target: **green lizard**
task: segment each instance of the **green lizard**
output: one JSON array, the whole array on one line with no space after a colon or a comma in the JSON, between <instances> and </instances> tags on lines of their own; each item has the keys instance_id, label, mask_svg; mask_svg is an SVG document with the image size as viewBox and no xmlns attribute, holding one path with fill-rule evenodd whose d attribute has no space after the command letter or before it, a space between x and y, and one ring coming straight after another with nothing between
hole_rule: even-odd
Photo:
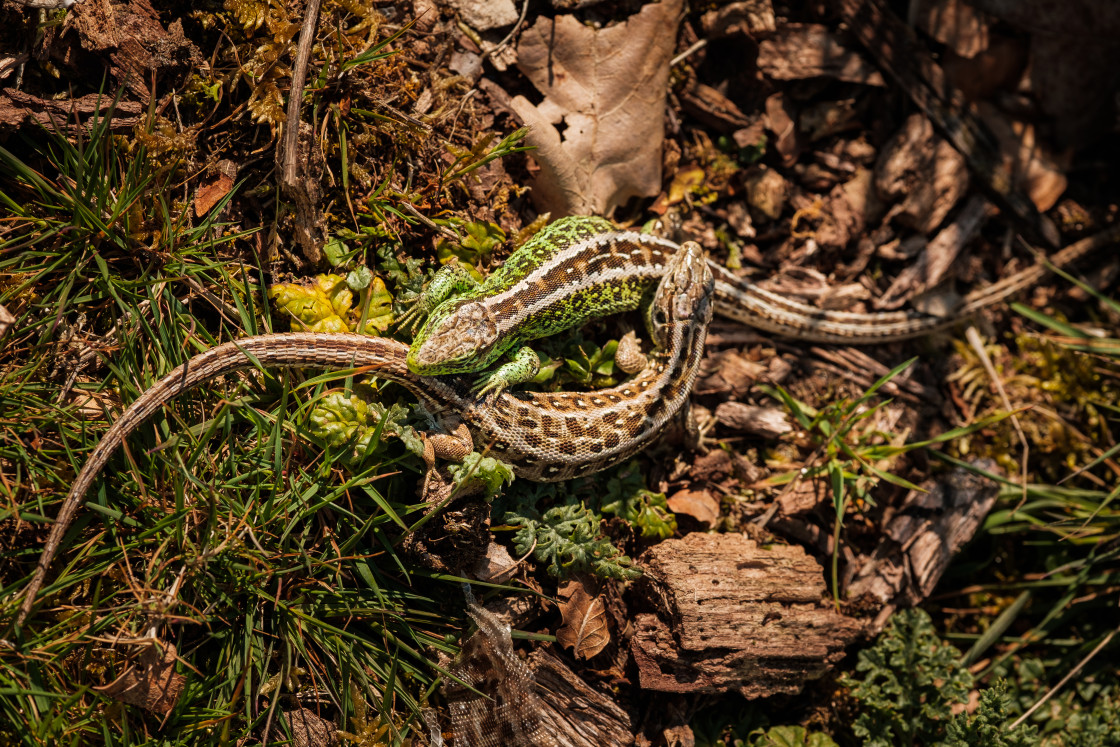
<instances>
[{"instance_id":1,"label":"green lizard","mask_svg":"<svg viewBox=\"0 0 1120 747\"><path fill-rule=\"evenodd\" d=\"M459 268L443 267L401 322L414 328L427 315L406 356L408 368L418 376L482 372L512 349L513 359L480 376L473 388L477 395L497 395L510 386L533 379L539 369L538 355L525 343L574 327L596 317L636 309L662 276L679 247L676 243L647 234L616 229L609 221L596 217L566 217L545 228L514 253L480 285ZM944 317L909 311L861 313L820 309L759 287L709 260L708 264L715 279L714 313L765 331L804 341L852 344L872 344L924 335L950 326L1028 286L1049 271L1041 262L997 283L966 295L954 313ZM1059 267L1115 240L1115 229L1073 244L1050 258Z\"/></svg>"},{"instance_id":2,"label":"green lizard","mask_svg":"<svg viewBox=\"0 0 1120 747\"><path fill-rule=\"evenodd\" d=\"M407 360L409 369L420 376L481 372L513 349L512 359L480 378L473 389L477 395L498 394L513 385L531 380L539 372L539 357L525 343L569 329L591 319L637 308L647 290L657 278L629 272L629 256L610 261L609 240L615 227L607 220L594 217L571 217L558 220L531 238L480 285L463 269L448 265L441 269L410 310L401 316L400 325L414 327L426 316L410 347ZM675 245L666 242L666 259L673 254Z\"/></svg>"}]
</instances>

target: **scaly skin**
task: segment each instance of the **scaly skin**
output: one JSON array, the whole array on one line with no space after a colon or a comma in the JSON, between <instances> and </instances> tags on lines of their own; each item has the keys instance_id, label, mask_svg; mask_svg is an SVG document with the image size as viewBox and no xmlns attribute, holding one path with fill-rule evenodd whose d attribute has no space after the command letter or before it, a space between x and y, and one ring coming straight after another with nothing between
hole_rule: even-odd
<instances>
[{"instance_id":1,"label":"scaly skin","mask_svg":"<svg viewBox=\"0 0 1120 747\"><path fill-rule=\"evenodd\" d=\"M19 628L30 612L51 563L81 501L112 454L139 425L174 397L204 382L236 370L257 367L314 367L363 369L380 378L398 382L415 395L449 432L458 431L457 422L466 423L474 442L448 446L462 458L475 446L489 450L512 467L519 477L540 482L559 481L600 471L624 460L646 447L685 406L703 357L706 332L712 313L713 278L698 244L686 242L667 269L650 306L650 325L656 347L646 368L624 385L590 392L508 393L483 403L470 393L468 382L459 377L432 378L414 374L406 367L406 346L390 339L350 334L289 333L250 337L220 345L196 356L154 384L124 411L102 438L75 479L59 511L15 621ZM445 443L452 439L446 434L436 434Z\"/></svg>"},{"instance_id":2,"label":"scaly skin","mask_svg":"<svg viewBox=\"0 0 1120 747\"><path fill-rule=\"evenodd\" d=\"M575 327L591 319L636 308L652 283L650 278L624 273L626 258L602 254L599 270L615 269L615 277L591 283L577 266L561 267L559 275L542 276L541 268L548 268L568 249L614 230L609 221L593 217L570 217L559 220L542 230L514 253L481 284L471 288L464 272L449 267L441 270L406 321L422 315L425 309L433 308L410 346L407 365L415 374L430 375L479 372L491 366L508 351L517 350L514 360L481 380L477 393L500 392L509 385L531 380L540 366L536 355L525 343ZM557 282L568 286L562 298L554 292Z\"/></svg>"},{"instance_id":3,"label":"scaly skin","mask_svg":"<svg viewBox=\"0 0 1120 747\"><path fill-rule=\"evenodd\" d=\"M531 340L550 335L599 317L636 308L649 288L659 280L679 245L647 234L615 230L607 220L593 217L571 217L558 220L520 248L486 282L445 301L444 297L467 284L452 282L453 270L441 271L431 286L439 291L423 298L411 315L414 319L436 303L434 310L415 338L409 352L408 366L415 373L427 375L481 372L498 360L504 353ZM873 344L925 335L955 325L982 308L995 304L1042 277L1049 269L1041 263L966 296L958 309L948 318L909 311L861 313L822 310L763 289L709 261L715 280L715 313L759 329L803 341L848 344ZM537 356L527 347L520 347L513 361L482 377L476 390L498 392L513 384L531 379L537 372ZM1061 267L1099 247L1115 242L1120 232L1115 228L1069 246L1052 257L1053 265Z\"/></svg>"}]
</instances>

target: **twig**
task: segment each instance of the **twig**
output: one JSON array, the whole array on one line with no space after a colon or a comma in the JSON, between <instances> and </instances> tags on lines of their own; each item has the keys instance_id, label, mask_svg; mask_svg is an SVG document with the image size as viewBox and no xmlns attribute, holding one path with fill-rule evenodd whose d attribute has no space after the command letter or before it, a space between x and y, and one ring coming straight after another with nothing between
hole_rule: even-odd
<instances>
[{"instance_id":1,"label":"twig","mask_svg":"<svg viewBox=\"0 0 1120 747\"><path fill-rule=\"evenodd\" d=\"M514 24L509 33L492 49L485 55L491 59L499 52L503 50L510 43L525 20L529 3L529 0L524 0L518 21Z\"/></svg>"},{"instance_id":2,"label":"twig","mask_svg":"<svg viewBox=\"0 0 1120 747\"><path fill-rule=\"evenodd\" d=\"M1033 705L1009 726L1007 730L1013 730L1021 724L1043 705L1056 693L1063 688L1068 681L1073 677L1112 640L1118 630L1113 630L1088 654L1037 702Z\"/></svg>"},{"instance_id":3,"label":"twig","mask_svg":"<svg viewBox=\"0 0 1120 747\"><path fill-rule=\"evenodd\" d=\"M705 38L699 40L682 52L671 59L669 64L670 68L674 67L695 53L707 46L708 40Z\"/></svg>"},{"instance_id":4,"label":"twig","mask_svg":"<svg viewBox=\"0 0 1120 747\"><path fill-rule=\"evenodd\" d=\"M292 74L283 140L283 166L281 176L281 184L285 186L296 185L296 156L303 92L309 60L321 7L321 0L309 0L305 12L304 22L301 29Z\"/></svg>"},{"instance_id":5,"label":"twig","mask_svg":"<svg viewBox=\"0 0 1120 747\"><path fill-rule=\"evenodd\" d=\"M1022 493L1019 504L1011 511L1013 516L1027 501L1027 465L1029 454L1029 443L1020 424L996 370L984 347L983 342L975 325L970 324L965 331L966 338L970 345L977 354L984 368L995 387L1005 407L1009 413L1010 420L1018 435L1022 448L1020 482Z\"/></svg>"}]
</instances>

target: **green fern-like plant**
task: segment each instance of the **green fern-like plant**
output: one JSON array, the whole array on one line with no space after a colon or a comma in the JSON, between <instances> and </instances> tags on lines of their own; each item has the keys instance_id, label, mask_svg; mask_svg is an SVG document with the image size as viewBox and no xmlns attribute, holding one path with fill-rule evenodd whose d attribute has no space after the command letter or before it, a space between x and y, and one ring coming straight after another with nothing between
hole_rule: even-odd
<instances>
[{"instance_id":1,"label":"green fern-like plant","mask_svg":"<svg viewBox=\"0 0 1120 747\"><path fill-rule=\"evenodd\" d=\"M640 576L640 572L633 568L631 560L599 533L600 516L584 506L569 504L554 507L537 516L522 515L512 512L506 514L505 523L520 527L514 537L515 550L523 555L532 551L537 560L548 564L547 571L555 577L564 578L577 574L590 572L601 577L619 580L630 580Z\"/></svg>"},{"instance_id":2,"label":"green fern-like plant","mask_svg":"<svg viewBox=\"0 0 1120 747\"><path fill-rule=\"evenodd\" d=\"M981 691L980 706L972 717L965 714L952 715L952 706L966 703L974 678L960 663L961 655L957 649L939 639L927 614L918 608L897 613L875 645L859 653L856 671L863 674L862 679L844 678L841 683L851 688L851 694L858 702L861 712L853 726L854 733L869 747L894 747L898 745L935 745L939 747L963 747L967 745L1028 745L1038 743L1034 728L1024 727L1009 731L1004 725L1008 700L1003 685Z\"/></svg>"}]
</instances>

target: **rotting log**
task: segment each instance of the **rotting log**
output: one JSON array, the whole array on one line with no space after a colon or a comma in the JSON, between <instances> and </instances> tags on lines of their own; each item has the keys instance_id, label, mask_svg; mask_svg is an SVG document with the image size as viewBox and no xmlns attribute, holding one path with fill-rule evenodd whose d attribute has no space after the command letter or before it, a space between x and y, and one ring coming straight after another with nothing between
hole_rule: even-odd
<instances>
[{"instance_id":1,"label":"rotting log","mask_svg":"<svg viewBox=\"0 0 1120 747\"><path fill-rule=\"evenodd\" d=\"M534 687L540 704L540 720L561 747L598 747L602 745L629 745L633 743L633 734L629 715L609 696L591 687L548 648L539 648L529 656L528 663L535 679Z\"/></svg>"}]
</instances>

